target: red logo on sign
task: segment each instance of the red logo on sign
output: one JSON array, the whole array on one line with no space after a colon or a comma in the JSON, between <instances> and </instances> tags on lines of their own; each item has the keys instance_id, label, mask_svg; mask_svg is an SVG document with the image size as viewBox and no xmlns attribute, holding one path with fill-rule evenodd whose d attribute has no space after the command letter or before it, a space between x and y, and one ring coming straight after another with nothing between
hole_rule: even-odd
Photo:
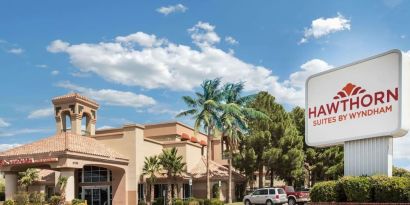
<instances>
[{"instance_id":1,"label":"red logo on sign","mask_svg":"<svg viewBox=\"0 0 410 205\"><path fill-rule=\"evenodd\" d=\"M332 99L336 99L335 100L359 94L366 92L366 90L359 86L357 86L351 83L348 83L342 90L337 93L337 95Z\"/></svg>"}]
</instances>

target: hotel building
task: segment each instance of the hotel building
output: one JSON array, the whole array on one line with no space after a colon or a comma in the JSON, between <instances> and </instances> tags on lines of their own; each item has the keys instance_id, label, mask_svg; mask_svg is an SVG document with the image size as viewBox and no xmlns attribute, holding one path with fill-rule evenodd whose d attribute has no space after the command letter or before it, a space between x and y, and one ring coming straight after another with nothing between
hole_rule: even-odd
<instances>
[{"instance_id":1,"label":"hotel building","mask_svg":"<svg viewBox=\"0 0 410 205\"><path fill-rule=\"evenodd\" d=\"M172 181L173 184L177 183L180 190L174 193L179 198L187 198L192 196L198 198L206 198L206 155L207 137L202 133L195 134L193 128L178 122L172 122L152 124L127 124L117 128L96 130L98 103L79 94L73 93L58 97L52 100L54 106L56 126L56 135L1 152L0 153L0 172L4 172L6 187L5 191L6 199L11 199L18 190L18 172L24 171L28 168L39 168L40 179L29 187L29 191L37 191L42 192L48 197L53 196L57 189L57 181L60 175L67 177L66 194L67 201L77 198L86 199L90 205L134 205L144 200L146 189L146 177L142 172L145 157L161 154L162 150L176 147L179 155L183 156L183 160L186 164L184 172L177 179ZM220 139L215 139L211 141L212 159L210 166L211 186L220 186L221 193L218 197L222 200L226 200L228 193L227 187L228 177L227 161L223 157L224 146ZM231 193L234 201L243 186L246 178L234 171ZM167 186L168 181L164 173L158 173L154 191L155 197L160 197Z\"/></svg>"}]
</instances>

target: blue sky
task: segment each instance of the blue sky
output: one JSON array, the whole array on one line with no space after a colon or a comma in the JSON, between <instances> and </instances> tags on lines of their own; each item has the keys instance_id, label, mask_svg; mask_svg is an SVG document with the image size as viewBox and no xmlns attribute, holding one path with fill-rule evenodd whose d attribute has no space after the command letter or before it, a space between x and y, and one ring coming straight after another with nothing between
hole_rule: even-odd
<instances>
[{"instance_id":1,"label":"blue sky","mask_svg":"<svg viewBox=\"0 0 410 205\"><path fill-rule=\"evenodd\" d=\"M309 75L392 49L397 48L410 55L410 28L407 23L410 18L410 1L401 0L359 1L174 1L40 1L17 1L0 1L0 69L1 73L0 130L0 149L30 142L51 135L55 132L54 120L51 110L51 98L74 91L96 99L101 105L97 127L116 127L128 122L143 123L173 120L176 113L185 108L180 99L182 95L191 95L203 79L221 77L223 81L246 81L246 93L254 93L260 90L267 90L289 109L297 105L303 105L303 81ZM395 139L394 164L410 169L410 138ZM178 119L188 123L190 119Z\"/></svg>"}]
</instances>

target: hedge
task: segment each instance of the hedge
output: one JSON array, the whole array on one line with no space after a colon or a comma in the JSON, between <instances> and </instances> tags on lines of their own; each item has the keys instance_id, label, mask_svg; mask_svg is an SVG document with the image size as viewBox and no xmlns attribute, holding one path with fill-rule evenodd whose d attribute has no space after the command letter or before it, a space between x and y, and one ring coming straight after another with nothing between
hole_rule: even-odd
<instances>
[{"instance_id":1,"label":"hedge","mask_svg":"<svg viewBox=\"0 0 410 205\"><path fill-rule=\"evenodd\" d=\"M327 182L322 182L316 183L310 192L311 200L315 202L330 202L337 201L337 193L336 188L337 182L335 181L325 181Z\"/></svg>"},{"instance_id":2,"label":"hedge","mask_svg":"<svg viewBox=\"0 0 410 205\"><path fill-rule=\"evenodd\" d=\"M395 177L389 178L384 176L380 176L378 177L374 177L372 178L374 187L374 201L381 202L396 202L396 203L409 201L410 185L410 178Z\"/></svg>"},{"instance_id":3,"label":"hedge","mask_svg":"<svg viewBox=\"0 0 410 205\"><path fill-rule=\"evenodd\" d=\"M329 181L316 183L313 187L310 193L310 196L313 202L392 202L396 203L405 202L410 202L410 178L404 177L396 177L375 176L371 177L344 177L336 181Z\"/></svg>"}]
</instances>

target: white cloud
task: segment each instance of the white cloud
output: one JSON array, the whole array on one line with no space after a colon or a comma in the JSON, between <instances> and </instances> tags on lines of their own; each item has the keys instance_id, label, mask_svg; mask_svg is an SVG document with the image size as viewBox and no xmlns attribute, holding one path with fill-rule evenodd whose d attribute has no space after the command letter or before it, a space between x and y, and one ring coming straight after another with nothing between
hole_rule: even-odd
<instances>
[{"instance_id":1,"label":"white cloud","mask_svg":"<svg viewBox=\"0 0 410 205\"><path fill-rule=\"evenodd\" d=\"M300 88L304 88L306 79L313 74L317 73L333 68L333 66L322 60L318 59L314 59L307 62L300 66L302 70L292 73L289 78L289 80L285 82L290 86Z\"/></svg>"},{"instance_id":2,"label":"white cloud","mask_svg":"<svg viewBox=\"0 0 410 205\"><path fill-rule=\"evenodd\" d=\"M393 141L393 155L394 159L405 160L410 160L410 148L409 150L410 144L410 134L407 134L406 136L398 138L395 138Z\"/></svg>"},{"instance_id":3,"label":"white cloud","mask_svg":"<svg viewBox=\"0 0 410 205\"><path fill-rule=\"evenodd\" d=\"M19 55L17 54L21 54L25 51L21 48L12 48L7 51L10 53Z\"/></svg>"},{"instance_id":4,"label":"white cloud","mask_svg":"<svg viewBox=\"0 0 410 205\"><path fill-rule=\"evenodd\" d=\"M114 128L114 127L106 125L102 126L96 129L98 130L105 129L109 129Z\"/></svg>"},{"instance_id":5,"label":"white cloud","mask_svg":"<svg viewBox=\"0 0 410 205\"><path fill-rule=\"evenodd\" d=\"M410 59L410 50L406 51L408 52L403 52L404 55L409 57Z\"/></svg>"},{"instance_id":6,"label":"white cloud","mask_svg":"<svg viewBox=\"0 0 410 205\"><path fill-rule=\"evenodd\" d=\"M161 7L155 10L158 12L165 15L170 15L168 14L179 12L183 13L189 9L185 6L181 4L175 4L177 5L172 5L165 7Z\"/></svg>"},{"instance_id":7,"label":"white cloud","mask_svg":"<svg viewBox=\"0 0 410 205\"><path fill-rule=\"evenodd\" d=\"M350 20L345 18L344 16L339 13L338 13L336 17L323 19L325 18L322 18L324 17L313 20L310 27L305 29L304 33L304 37L300 40L299 44L305 43L307 42L309 38L313 38L317 39L324 36L340 31L346 30L350 30L351 27Z\"/></svg>"},{"instance_id":8,"label":"white cloud","mask_svg":"<svg viewBox=\"0 0 410 205\"><path fill-rule=\"evenodd\" d=\"M47 48L48 51L52 53L64 52L70 45L66 42L64 42L61 40L56 40L52 42Z\"/></svg>"},{"instance_id":9,"label":"white cloud","mask_svg":"<svg viewBox=\"0 0 410 205\"><path fill-rule=\"evenodd\" d=\"M81 93L83 95L90 97L90 98L108 105L119 106L132 107L137 108L154 105L156 102L154 99L148 96L132 93L134 92L127 92L109 89L94 90L94 89L82 87L71 83L66 81L67 82L61 82L57 84L57 86Z\"/></svg>"},{"instance_id":10,"label":"white cloud","mask_svg":"<svg viewBox=\"0 0 410 205\"><path fill-rule=\"evenodd\" d=\"M26 134L43 133L51 132L54 129L41 129L37 128L35 129L26 128L22 129L9 131L0 131L0 137L9 137L19 135Z\"/></svg>"},{"instance_id":11,"label":"white cloud","mask_svg":"<svg viewBox=\"0 0 410 205\"><path fill-rule=\"evenodd\" d=\"M9 127L10 125L10 123L6 121L2 118L0 118L0 128Z\"/></svg>"},{"instance_id":12,"label":"white cloud","mask_svg":"<svg viewBox=\"0 0 410 205\"><path fill-rule=\"evenodd\" d=\"M57 70L53 70L52 72L51 70L51 75L58 75L59 73L59 71Z\"/></svg>"},{"instance_id":13,"label":"white cloud","mask_svg":"<svg viewBox=\"0 0 410 205\"><path fill-rule=\"evenodd\" d=\"M232 45L235 45L239 43L236 39L230 36L226 36L225 39L226 42Z\"/></svg>"},{"instance_id":14,"label":"white cloud","mask_svg":"<svg viewBox=\"0 0 410 205\"><path fill-rule=\"evenodd\" d=\"M204 79L209 79L221 77L223 82L232 82L245 81L245 90L250 91L258 91L263 90L268 91L276 97L279 101L293 105L304 105L304 89L301 85L301 81L309 75L332 67L325 62L315 58L302 66L302 70L281 81L278 76L274 75L273 71L265 67L251 64L235 57L233 52L221 50L214 45L221 40L215 32L215 26L205 22L199 22L188 30L194 43L198 45L197 49L190 46L169 42L152 47L130 46L129 39L125 42L116 41L112 42L101 42L94 44L83 43L71 45L62 41L58 44L69 45L59 52L68 53L71 63L83 73L94 73L111 82L132 86L139 86L149 89L162 88L189 91L198 87ZM144 34L138 36L150 36L154 41L145 45L155 45L162 40L154 35ZM55 40L49 47L55 44Z\"/></svg>"},{"instance_id":15,"label":"white cloud","mask_svg":"<svg viewBox=\"0 0 410 205\"><path fill-rule=\"evenodd\" d=\"M147 47L160 46L168 41L165 39L157 39L155 35L149 35L145 33L141 32L138 32L127 36L122 36L116 37L116 41L122 43L136 43L140 45L140 46Z\"/></svg>"},{"instance_id":16,"label":"white cloud","mask_svg":"<svg viewBox=\"0 0 410 205\"><path fill-rule=\"evenodd\" d=\"M3 151L11 149L15 147L21 146L23 144L14 143L16 144L0 144L0 152Z\"/></svg>"},{"instance_id":17,"label":"white cloud","mask_svg":"<svg viewBox=\"0 0 410 205\"><path fill-rule=\"evenodd\" d=\"M49 66L45 64L39 64L37 65L36 66L36 67L41 68L46 68Z\"/></svg>"},{"instance_id":18,"label":"white cloud","mask_svg":"<svg viewBox=\"0 0 410 205\"><path fill-rule=\"evenodd\" d=\"M49 117L54 115L54 110L51 106L50 108L46 108L40 109L35 110L30 113L27 118L30 119L36 119L40 118Z\"/></svg>"},{"instance_id":19,"label":"white cloud","mask_svg":"<svg viewBox=\"0 0 410 205\"><path fill-rule=\"evenodd\" d=\"M203 22L199 21L198 23L188 30L194 43L200 47L209 47L214 45L215 44L220 42L220 38L214 30L215 28L216 27L206 22Z\"/></svg>"}]
</instances>

